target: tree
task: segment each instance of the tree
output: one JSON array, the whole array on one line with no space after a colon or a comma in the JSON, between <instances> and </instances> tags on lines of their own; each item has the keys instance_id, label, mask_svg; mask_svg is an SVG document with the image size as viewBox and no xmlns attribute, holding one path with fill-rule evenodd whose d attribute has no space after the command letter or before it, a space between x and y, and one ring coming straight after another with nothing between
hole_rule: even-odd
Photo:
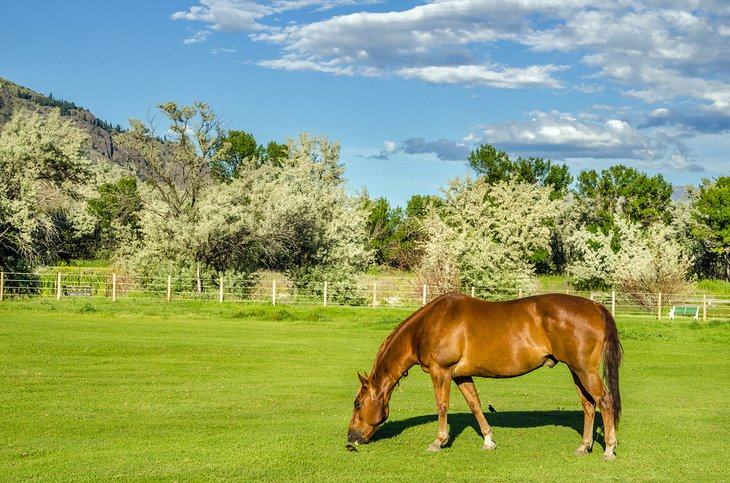
<instances>
[{"instance_id":1,"label":"tree","mask_svg":"<svg viewBox=\"0 0 730 483\"><path fill-rule=\"evenodd\" d=\"M469 164L479 176L483 177L488 184L494 184L511 179L526 183L549 187L554 190L550 199L556 199L564 196L573 180L567 165L553 165L551 160L533 157L525 158L519 157L514 161L503 151L499 151L488 143L478 147L470 153L468 160Z\"/></svg>"},{"instance_id":2,"label":"tree","mask_svg":"<svg viewBox=\"0 0 730 483\"><path fill-rule=\"evenodd\" d=\"M0 264L4 269L21 270L30 268L40 263L53 260L57 256L59 220L67 209L71 200L81 198L81 188L88 181L90 173L90 163L86 156L89 144L88 136L68 119L62 119L58 109L52 109L47 116L41 113L21 110L15 112L0 134Z\"/></svg>"},{"instance_id":3,"label":"tree","mask_svg":"<svg viewBox=\"0 0 730 483\"><path fill-rule=\"evenodd\" d=\"M413 195L407 202L405 210L397 209L393 217L397 220L393 241L387 253L389 265L402 270L412 270L420 264L423 253L423 247L427 236L424 225L430 207L438 208L443 206L443 201L440 197L433 195Z\"/></svg>"},{"instance_id":4,"label":"tree","mask_svg":"<svg viewBox=\"0 0 730 483\"><path fill-rule=\"evenodd\" d=\"M166 102L158 105L159 114L146 123L131 118L129 131L116 135L117 143L133 161L132 166L143 183L138 189L144 208L140 221L142 237L140 245L134 249L128 260L139 273L158 274L160 270L172 273L179 271L200 273L200 259L196 250L198 244L194 237L194 227L202 220L199 204L205 191L212 183L210 172L211 160L219 148L223 132L220 119L206 103L196 101L190 106L181 106L174 102ZM162 118L168 122L163 139L155 135ZM201 278L196 276L199 288Z\"/></svg>"},{"instance_id":5,"label":"tree","mask_svg":"<svg viewBox=\"0 0 730 483\"><path fill-rule=\"evenodd\" d=\"M269 166L275 175L275 184L288 191L287 204L282 203L287 210L279 217L292 232L294 244L289 247L280 263L296 278L316 266L343 271L361 269L370 261L370 253L366 246L366 236L365 213L357 199L347 196L344 174L344 168L339 159L340 148L338 143L334 143L323 137L313 137L302 133L297 139L288 141L288 157L282 160L280 167Z\"/></svg>"},{"instance_id":6,"label":"tree","mask_svg":"<svg viewBox=\"0 0 730 483\"><path fill-rule=\"evenodd\" d=\"M550 223L557 213L559 201L550 199L551 188L522 182L512 179L491 184L483 177L476 180L458 178L450 182L441 208L431 208L424 224L429 236L424 248L424 255L419 271L422 279L430 284L443 284L442 290L459 288L450 284L458 283L462 286L524 288L529 287L534 270L529 260L536 252L549 248L550 234Z\"/></svg>"},{"instance_id":7,"label":"tree","mask_svg":"<svg viewBox=\"0 0 730 483\"><path fill-rule=\"evenodd\" d=\"M368 198L367 193L364 193L361 201L363 208L367 213L368 245L373 250L375 263L379 265L384 265L388 263L388 257L387 252L394 242L394 235L402 217L401 210L391 208L387 199L383 197L372 200Z\"/></svg>"},{"instance_id":8,"label":"tree","mask_svg":"<svg viewBox=\"0 0 730 483\"><path fill-rule=\"evenodd\" d=\"M259 147L261 159L263 164L280 167L284 161L289 155L289 146L286 144L280 144L274 141L270 141L264 149L263 145Z\"/></svg>"},{"instance_id":9,"label":"tree","mask_svg":"<svg viewBox=\"0 0 730 483\"><path fill-rule=\"evenodd\" d=\"M614 165L598 174L594 169L582 171L577 178L576 197L584 206L585 222L600 227L606 234L610 230L613 218L620 211L626 215L630 221L646 226L656 222L669 222L671 197L673 190L672 185L665 180L660 173L650 178L646 173L621 165Z\"/></svg>"},{"instance_id":10,"label":"tree","mask_svg":"<svg viewBox=\"0 0 730 483\"><path fill-rule=\"evenodd\" d=\"M696 223L692 230L692 234L704 247L705 255L710 261L710 265L714 267L714 272L725 280L730 280L730 176L718 177L715 181L704 180L700 186L694 205L694 219Z\"/></svg>"},{"instance_id":11,"label":"tree","mask_svg":"<svg viewBox=\"0 0 730 483\"><path fill-rule=\"evenodd\" d=\"M353 283L349 276L369 263L369 254L365 247L365 217L356 200L347 196L343 168L339 160L339 146L323 138L314 138L304 134L297 139L288 141L287 156L279 166L265 164L245 163L240 166L237 176L226 183L202 185L196 203L177 215L169 209L154 186L140 186L145 208L140 217L142 239L129 261L138 274L153 277L169 273L190 276L200 271L200 278L216 279L223 275L243 290L255 271L270 269L286 272L298 285L305 286L309 281L326 279L332 283L329 293L334 298L346 293L341 284L345 282ZM171 214L163 218L160 213Z\"/></svg>"},{"instance_id":12,"label":"tree","mask_svg":"<svg viewBox=\"0 0 730 483\"><path fill-rule=\"evenodd\" d=\"M469 155L469 164L487 183L492 185L506 181L511 180L551 189L550 200L564 199L569 192L568 187L574 181L567 165L554 165L551 160L535 157L511 159L506 152L498 150L490 145L486 144L478 147ZM538 249L530 255L530 261L538 273L542 274L559 272L565 264L561 233L558 232L558 227L551 221L550 246Z\"/></svg>"},{"instance_id":13,"label":"tree","mask_svg":"<svg viewBox=\"0 0 730 483\"><path fill-rule=\"evenodd\" d=\"M367 190L361 196L361 205L367 214L368 246L373 251L374 261L377 265L404 270L411 270L418 265L422 253L421 246L426 237L422 226L423 220L427 214L429 205L441 206L440 198L432 196L413 195L408 201L405 209L398 206L392 208L387 199L382 197L372 200L368 196Z\"/></svg>"},{"instance_id":14,"label":"tree","mask_svg":"<svg viewBox=\"0 0 730 483\"><path fill-rule=\"evenodd\" d=\"M243 131L229 131L221 140L218 151L211 161L211 172L216 179L224 181L229 181L238 176L243 164L249 162L256 162L260 155L260 149L253 135Z\"/></svg>"},{"instance_id":15,"label":"tree","mask_svg":"<svg viewBox=\"0 0 730 483\"><path fill-rule=\"evenodd\" d=\"M97 188L98 196L88 200L88 210L93 214L97 221L97 230L96 237L99 245L96 249L108 254L117 249L123 240L135 240L139 238L141 229L140 222L140 213L143 207L137 187L137 180L133 178L122 178L114 183L104 183Z\"/></svg>"},{"instance_id":16,"label":"tree","mask_svg":"<svg viewBox=\"0 0 730 483\"><path fill-rule=\"evenodd\" d=\"M591 231L584 227L574 232L568 240L573 257L567 268L568 273L577 287L583 289L606 289L614 287L630 295L638 302L647 306L651 306L656 303L653 297L658 292L675 294L684 291L691 264L686 252L677 238L677 234L672 227L658 222L645 227L631 220L624 214L618 213L615 219L615 231L606 235L600 231Z\"/></svg>"},{"instance_id":17,"label":"tree","mask_svg":"<svg viewBox=\"0 0 730 483\"><path fill-rule=\"evenodd\" d=\"M220 144L223 133L220 120L206 103L195 101L192 106L180 106L174 102L167 102L158 105L160 112L169 122L164 140L156 137L156 129L159 123L159 119L152 119L146 124L136 119L130 119L130 130L117 135L118 146L127 150L129 156L137 161L133 166L142 180L155 192L156 202L151 204L143 197L148 209L156 210L163 220L193 213L201 191L211 181L210 168L211 160Z\"/></svg>"},{"instance_id":18,"label":"tree","mask_svg":"<svg viewBox=\"0 0 730 483\"><path fill-rule=\"evenodd\" d=\"M255 167L263 165L279 166L288 155L288 146L271 141L266 146L258 144L253 134L242 131L233 130L226 133L221 139L216 152L211 161L211 173L216 180L229 182L236 177L247 167Z\"/></svg>"}]
</instances>

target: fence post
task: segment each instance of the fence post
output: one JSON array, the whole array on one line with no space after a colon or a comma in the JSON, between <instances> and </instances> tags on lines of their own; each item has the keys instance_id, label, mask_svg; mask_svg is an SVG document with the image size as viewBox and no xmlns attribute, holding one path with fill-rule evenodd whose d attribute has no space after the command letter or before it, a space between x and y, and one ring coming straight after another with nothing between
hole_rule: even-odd
<instances>
[{"instance_id":1,"label":"fence post","mask_svg":"<svg viewBox=\"0 0 730 483\"><path fill-rule=\"evenodd\" d=\"M324 283L323 300L323 304L326 308L327 304L327 295L328 283L325 279Z\"/></svg>"},{"instance_id":2,"label":"fence post","mask_svg":"<svg viewBox=\"0 0 730 483\"><path fill-rule=\"evenodd\" d=\"M2 302L4 297L4 271L1 271L0 274L0 302Z\"/></svg>"},{"instance_id":3,"label":"fence post","mask_svg":"<svg viewBox=\"0 0 730 483\"><path fill-rule=\"evenodd\" d=\"M167 301L170 302L171 300L171 275L168 275L167 284Z\"/></svg>"},{"instance_id":4,"label":"fence post","mask_svg":"<svg viewBox=\"0 0 730 483\"><path fill-rule=\"evenodd\" d=\"M521 287L518 291L518 298L522 298L523 292L522 288Z\"/></svg>"},{"instance_id":5,"label":"fence post","mask_svg":"<svg viewBox=\"0 0 730 483\"><path fill-rule=\"evenodd\" d=\"M427 295L427 287L424 283L423 287L422 300L422 305L426 305Z\"/></svg>"},{"instance_id":6,"label":"fence post","mask_svg":"<svg viewBox=\"0 0 730 483\"><path fill-rule=\"evenodd\" d=\"M60 300L62 291L61 286L61 277L62 277L60 272L58 272L57 279L57 292L56 296L57 300Z\"/></svg>"},{"instance_id":7,"label":"fence post","mask_svg":"<svg viewBox=\"0 0 730 483\"><path fill-rule=\"evenodd\" d=\"M374 308L377 304L377 284L375 281L373 284L373 300L372 304Z\"/></svg>"},{"instance_id":8,"label":"fence post","mask_svg":"<svg viewBox=\"0 0 730 483\"><path fill-rule=\"evenodd\" d=\"M475 288L473 285L471 288L471 297L475 298Z\"/></svg>"},{"instance_id":9,"label":"fence post","mask_svg":"<svg viewBox=\"0 0 730 483\"><path fill-rule=\"evenodd\" d=\"M275 306L276 304L276 282L275 278L272 282L272 305Z\"/></svg>"},{"instance_id":10,"label":"fence post","mask_svg":"<svg viewBox=\"0 0 730 483\"><path fill-rule=\"evenodd\" d=\"M219 303L223 303L224 297L224 278L221 274L220 281L219 299Z\"/></svg>"},{"instance_id":11,"label":"fence post","mask_svg":"<svg viewBox=\"0 0 730 483\"><path fill-rule=\"evenodd\" d=\"M116 300L116 273L113 273L112 276L112 301L115 302Z\"/></svg>"},{"instance_id":12,"label":"fence post","mask_svg":"<svg viewBox=\"0 0 730 483\"><path fill-rule=\"evenodd\" d=\"M611 309L611 313L615 318L615 294L616 296L615 290L612 290Z\"/></svg>"},{"instance_id":13,"label":"fence post","mask_svg":"<svg viewBox=\"0 0 730 483\"><path fill-rule=\"evenodd\" d=\"M197 293L198 295L202 294L202 284L200 268L200 262L197 263L196 277L197 289Z\"/></svg>"},{"instance_id":14,"label":"fence post","mask_svg":"<svg viewBox=\"0 0 730 483\"><path fill-rule=\"evenodd\" d=\"M658 294L658 320L661 320L662 316L662 294L660 291Z\"/></svg>"},{"instance_id":15,"label":"fence post","mask_svg":"<svg viewBox=\"0 0 730 483\"><path fill-rule=\"evenodd\" d=\"M706 323L707 317L707 298L706 294L703 294L703 321L705 321ZM1 288L0 291L0 302L2 299Z\"/></svg>"}]
</instances>

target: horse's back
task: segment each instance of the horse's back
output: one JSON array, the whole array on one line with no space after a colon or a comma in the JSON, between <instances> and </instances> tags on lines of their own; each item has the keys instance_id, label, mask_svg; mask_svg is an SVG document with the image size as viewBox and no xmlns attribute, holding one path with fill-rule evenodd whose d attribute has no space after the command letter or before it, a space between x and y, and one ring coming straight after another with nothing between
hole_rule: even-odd
<instances>
[{"instance_id":1,"label":"horse's back","mask_svg":"<svg viewBox=\"0 0 730 483\"><path fill-rule=\"evenodd\" d=\"M588 359L590 364L598 364L605 331L605 323L599 306L589 299L563 294L548 294L501 302L482 301L460 294L448 294L436 300L430 310L425 313L415 343L418 347L419 361L425 369L432 363L454 368L455 375L480 375L488 377L510 377L526 373L554 360L565 362L572 366L582 364Z\"/></svg>"}]
</instances>

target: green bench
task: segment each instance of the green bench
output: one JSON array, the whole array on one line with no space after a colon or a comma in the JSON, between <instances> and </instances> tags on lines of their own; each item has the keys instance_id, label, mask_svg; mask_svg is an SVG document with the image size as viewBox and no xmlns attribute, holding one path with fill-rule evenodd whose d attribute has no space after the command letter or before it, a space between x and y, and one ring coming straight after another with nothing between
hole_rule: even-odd
<instances>
[{"instance_id":1,"label":"green bench","mask_svg":"<svg viewBox=\"0 0 730 483\"><path fill-rule=\"evenodd\" d=\"M675 315L692 315L694 320L698 320L700 306L673 306L669 313L669 319L674 321Z\"/></svg>"}]
</instances>

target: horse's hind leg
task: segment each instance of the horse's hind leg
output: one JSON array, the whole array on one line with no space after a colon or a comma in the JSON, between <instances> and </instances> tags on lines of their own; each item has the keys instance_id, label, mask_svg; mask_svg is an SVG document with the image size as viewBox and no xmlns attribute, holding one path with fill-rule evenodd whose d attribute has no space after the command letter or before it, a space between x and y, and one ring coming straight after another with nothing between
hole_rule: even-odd
<instances>
[{"instance_id":1,"label":"horse's hind leg","mask_svg":"<svg viewBox=\"0 0 730 483\"><path fill-rule=\"evenodd\" d=\"M482 449L489 450L495 449L496 445L492 439L492 428L488 423L482 411L480 400L473 381L472 377L462 377L454 379L458 387L462 393L478 423L480 427L484 442Z\"/></svg>"},{"instance_id":2,"label":"horse's hind leg","mask_svg":"<svg viewBox=\"0 0 730 483\"><path fill-rule=\"evenodd\" d=\"M440 450L449 440L448 432L447 415L449 404L450 395L451 375L446 371L440 368L432 367L431 372L432 381L434 389L437 406L438 420L438 431L436 439L428 446L427 451L435 452Z\"/></svg>"},{"instance_id":3,"label":"horse's hind leg","mask_svg":"<svg viewBox=\"0 0 730 483\"><path fill-rule=\"evenodd\" d=\"M604 423L605 447L603 457L607 460L611 460L615 459L614 450L616 446L616 435L614 423L614 418L611 397L603 383L601 378L597 371L574 371L583 387L593 400L597 402Z\"/></svg>"},{"instance_id":4,"label":"horse's hind leg","mask_svg":"<svg viewBox=\"0 0 730 483\"><path fill-rule=\"evenodd\" d=\"M575 372L571 368L571 373L582 403L584 415L584 426L582 443L575 452L576 455L582 456L586 455L592 450L595 410L596 403L587 392Z\"/></svg>"}]
</instances>

